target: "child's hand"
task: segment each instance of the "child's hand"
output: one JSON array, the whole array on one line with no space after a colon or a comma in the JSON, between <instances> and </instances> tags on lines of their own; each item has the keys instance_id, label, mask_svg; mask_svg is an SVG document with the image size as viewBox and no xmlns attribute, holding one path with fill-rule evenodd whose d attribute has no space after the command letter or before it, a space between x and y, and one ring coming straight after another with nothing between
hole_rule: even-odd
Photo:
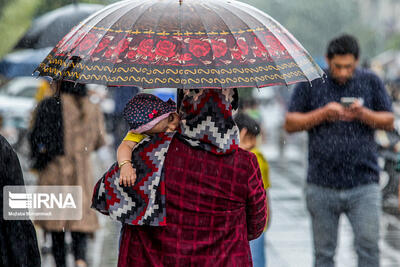
<instances>
[{"instance_id":1,"label":"child's hand","mask_svg":"<svg viewBox=\"0 0 400 267\"><path fill-rule=\"evenodd\" d=\"M136 171L132 166L131 164L125 164L121 167L120 174L120 179L119 183L120 185L122 184L125 186L133 186L136 180Z\"/></svg>"}]
</instances>

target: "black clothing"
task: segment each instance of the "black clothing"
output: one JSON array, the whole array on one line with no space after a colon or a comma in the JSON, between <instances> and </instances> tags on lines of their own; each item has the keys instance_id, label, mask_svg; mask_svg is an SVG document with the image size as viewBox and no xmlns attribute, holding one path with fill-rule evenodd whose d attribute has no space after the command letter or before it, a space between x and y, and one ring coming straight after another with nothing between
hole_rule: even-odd
<instances>
[{"instance_id":1,"label":"black clothing","mask_svg":"<svg viewBox=\"0 0 400 267\"><path fill-rule=\"evenodd\" d=\"M37 242L36 232L32 223L30 220L3 220L3 187L9 185L9 186L24 185L23 175L18 158L10 145L3 136L0 135L0 209L1 213L0 220L0 266L25 267L34 267L41 266L41 260Z\"/></svg>"}]
</instances>

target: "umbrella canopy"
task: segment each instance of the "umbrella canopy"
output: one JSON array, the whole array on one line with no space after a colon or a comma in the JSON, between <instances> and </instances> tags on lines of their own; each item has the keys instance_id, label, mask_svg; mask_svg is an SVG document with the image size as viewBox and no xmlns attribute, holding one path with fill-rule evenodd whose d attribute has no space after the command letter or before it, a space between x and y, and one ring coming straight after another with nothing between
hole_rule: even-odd
<instances>
[{"instance_id":1,"label":"umbrella canopy","mask_svg":"<svg viewBox=\"0 0 400 267\"><path fill-rule=\"evenodd\" d=\"M19 76L31 76L33 72L42 61L48 54L51 51L52 47L46 47L48 48L36 49L25 49L13 52L6 55L0 62L0 74L8 78L11 78Z\"/></svg>"},{"instance_id":2,"label":"umbrella canopy","mask_svg":"<svg viewBox=\"0 0 400 267\"><path fill-rule=\"evenodd\" d=\"M47 13L35 19L30 28L26 33L18 42L14 48L17 49L32 48L39 49L37 48L53 47L75 26L77 25L90 15L104 7L103 5L89 4L72 4L57 9Z\"/></svg>"},{"instance_id":3,"label":"umbrella canopy","mask_svg":"<svg viewBox=\"0 0 400 267\"><path fill-rule=\"evenodd\" d=\"M133 85L148 88L166 87L175 88L214 88L259 87L313 80L322 76L323 72L301 45L283 26L263 12L247 4L230 0L127 0L110 5L86 19L63 38L37 69L42 75L84 83L102 83L108 85Z\"/></svg>"}]
</instances>

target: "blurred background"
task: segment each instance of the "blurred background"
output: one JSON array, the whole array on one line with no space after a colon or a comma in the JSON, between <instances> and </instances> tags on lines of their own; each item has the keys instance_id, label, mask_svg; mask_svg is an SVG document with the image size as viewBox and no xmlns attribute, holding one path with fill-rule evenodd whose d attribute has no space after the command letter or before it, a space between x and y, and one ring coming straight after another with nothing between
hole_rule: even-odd
<instances>
[{"instance_id":1,"label":"blurred background","mask_svg":"<svg viewBox=\"0 0 400 267\"><path fill-rule=\"evenodd\" d=\"M289 30L310 53L319 65L325 69L325 51L328 40L342 33L348 33L357 37L361 46L361 65L374 71L382 78L393 101L396 118L396 130L392 132L377 131L376 138L380 148L379 162L382 168L380 183L383 195L382 242L382 266L400 266L400 226L397 196L399 174L396 170L397 157L400 147L400 0L245 0L273 17ZM31 115L37 103L45 97L53 94L51 82L45 79L33 77L32 72L47 54L70 29L92 13L115 1L108 0L0 0L0 132L13 146L20 158L26 184L33 185L37 183L37 175L30 171L30 166L26 135L30 125ZM292 87L272 87L263 89L249 88L240 89L241 108L262 124L263 135L259 142L262 150L270 164L272 224L266 235L267 259L269 266L312 266L312 248L309 218L304 206L303 191L307 160L307 133L288 135L283 129L284 116ZM115 159L115 150L126 130L126 126L122 120L120 107L138 92L138 88L117 88L111 89L97 85L89 85L90 100L100 106L105 118L107 134L107 145L92 156L95 167L94 183ZM116 266L120 225L99 214L102 227L92 238L89 244L88 262L90 266ZM352 236L349 224L343 217L337 266L356 266L356 257L352 251ZM37 228L44 266L54 266L50 251L51 242L47 236ZM175 92L169 89L151 91L164 99L175 98ZM74 261L69 254L69 264Z\"/></svg>"}]
</instances>

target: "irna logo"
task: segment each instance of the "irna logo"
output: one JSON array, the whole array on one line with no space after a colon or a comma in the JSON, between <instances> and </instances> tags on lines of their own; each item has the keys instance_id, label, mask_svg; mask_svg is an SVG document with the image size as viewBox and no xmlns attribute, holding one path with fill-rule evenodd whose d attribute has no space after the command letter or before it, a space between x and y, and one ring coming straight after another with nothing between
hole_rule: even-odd
<instances>
[{"instance_id":1,"label":"irna logo","mask_svg":"<svg viewBox=\"0 0 400 267\"><path fill-rule=\"evenodd\" d=\"M9 192L9 207L13 209L40 209L44 208L51 209L55 208L70 209L76 209L77 207L73 197L71 193L65 193L67 194L59 193L15 193Z\"/></svg>"}]
</instances>

